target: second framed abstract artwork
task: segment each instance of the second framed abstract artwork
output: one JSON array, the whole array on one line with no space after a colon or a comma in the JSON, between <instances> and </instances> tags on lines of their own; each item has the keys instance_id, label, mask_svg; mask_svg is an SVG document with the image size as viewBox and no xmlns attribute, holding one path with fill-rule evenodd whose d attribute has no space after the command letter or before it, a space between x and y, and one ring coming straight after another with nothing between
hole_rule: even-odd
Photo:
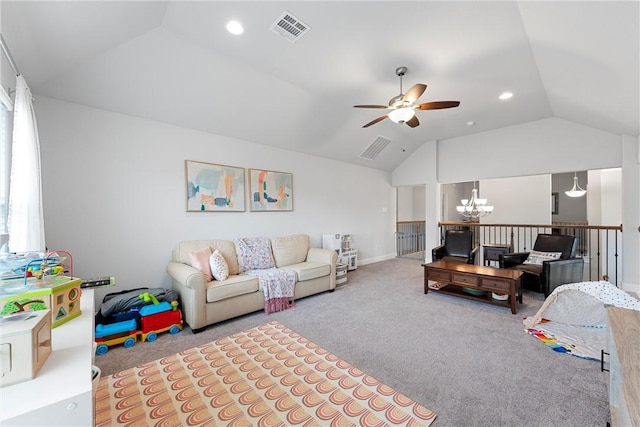
<instances>
[{"instance_id":1,"label":"second framed abstract artwork","mask_svg":"<svg viewBox=\"0 0 640 427\"><path fill-rule=\"evenodd\" d=\"M250 211L293 211L293 191L292 174L283 172L255 169L249 169L249 183Z\"/></svg>"},{"instance_id":2,"label":"second framed abstract artwork","mask_svg":"<svg viewBox=\"0 0 640 427\"><path fill-rule=\"evenodd\" d=\"M193 212L241 212L245 211L245 168L186 160L185 165L187 192L187 212Z\"/></svg>"}]
</instances>

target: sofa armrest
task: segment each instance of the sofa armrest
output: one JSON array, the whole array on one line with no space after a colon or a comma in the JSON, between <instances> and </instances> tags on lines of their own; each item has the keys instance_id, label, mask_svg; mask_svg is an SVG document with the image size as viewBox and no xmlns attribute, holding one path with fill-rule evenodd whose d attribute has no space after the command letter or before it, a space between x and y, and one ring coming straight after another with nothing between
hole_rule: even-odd
<instances>
[{"instance_id":1,"label":"sofa armrest","mask_svg":"<svg viewBox=\"0 0 640 427\"><path fill-rule=\"evenodd\" d=\"M520 253L499 254L499 268L511 268L524 263L528 256L530 252L518 252Z\"/></svg>"},{"instance_id":2,"label":"sofa armrest","mask_svg":"<svg viewBox=\"0 0 640 427\"><path fill-rule=\"evenodd\" d=\"M336 267L338 254L334 250L319 248L309 248L307 255L306 261L313 262L324 263L330 265L329 289L331 290L335 289L336 285Z\"/></svg>"},{"instance_id":3,"label":"sofa armrest","mask_svg":"<svg viewBox=\"0 0 640 427\"><path fill-rule=\"evenodd\" d=\"M432 249L432 261L434 262L442 258L446 253L445 247L443 244Z\"/></svg>"},{"instance_id":4,"label":"sofa armrest","mask_svg":"<svg viewBox=\"0 0 640 427\"><path fill-rule=\"evenodd\" d=\"M564 284L575 283L583 281L583 276L584 258L571 258L569 259L561 259L549 261L543 261L544 291L546 297L550 295L555 288Z\"/></svg>"},{"instance_id":5,"label":"sofa armrest","mask_svg":"<svg viewBox=\"0 0 640 427\"><path fill-rule=\"evenodd\" d=\"M335 265L337 261L337 253L334 251L329 249L315 248L309 248L307 255L306 261L322 263L331 264Z\"/></svg>"},{"instance_id":6,"label":"sofa armrest","mask_svg":"<svg viewBox=\"0 0 640 427\"><path fill-rule=\"evenodd\" d=\"M170 262L166 269L167 272L173 280L197 292L201 292L204 296L205 288L205 281L204 274L199 270L191 266L178 262Z\"/></svg>"},{"instance_id":7,"label":"sofa armrest","mask_svg":"<svg viewBox=\"0 0 640 427\"><path fill-rule=\"evenodd\" d=\"M185 322L194 330L200 329L208 325L206 314L206 282L204 275L201 271L186 264L178 262L170 262L167 266L166 271L172 279L172 287L180 296L180 301L182 305L182 310Z\"/></svg>"}]
</instances>

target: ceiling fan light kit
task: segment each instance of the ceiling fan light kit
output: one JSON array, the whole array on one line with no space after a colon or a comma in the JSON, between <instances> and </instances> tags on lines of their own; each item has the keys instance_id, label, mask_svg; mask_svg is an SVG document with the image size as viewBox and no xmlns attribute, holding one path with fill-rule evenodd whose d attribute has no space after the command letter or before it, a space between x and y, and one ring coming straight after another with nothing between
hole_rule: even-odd
<instances>
[{"instance_id":1,"label":"ceiling fan light kit","mask_svg":"<svg viewBox=\"0 0 640 427\"><path fill-rule=\"evenodd\" d=\"M460 101L440 101L416 104L416 100L425 92L427 85L419 83L414 85L405 93L403 93L402 84L402 78L407 71L407 67L401 66L396 69L396 74L400 79L400 94L391 98L389 102L388 106L380 105L355 105L354 108L363 108L386 109L392 110L387 114L383 115L364 125L363 129L377 123L387 118L396 123L405 124L413 128L419 126L419 121L415 114L416 110L429 110L459 107Z\"/></svg>"},{"instance_id":2,"label":"ceiling fan light kit","mask_svg":"<svg viewBox=\"0 0 640 427\"><path fill-rule=\"evenodd\" d=\"M396 123L402 124L408 121L415 116L415 110L408 107L403 108L395 109L391 111L388 115L389 119Z\"/></svg>"}]
</instances>

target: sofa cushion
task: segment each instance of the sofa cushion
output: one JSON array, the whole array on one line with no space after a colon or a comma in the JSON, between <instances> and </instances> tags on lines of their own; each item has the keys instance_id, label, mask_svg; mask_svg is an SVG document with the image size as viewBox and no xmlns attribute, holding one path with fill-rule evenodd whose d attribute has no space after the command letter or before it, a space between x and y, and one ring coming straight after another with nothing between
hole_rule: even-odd
<instances>
[{"instance_id":1,"label":"sofa cushion","mask_svg":"<svg viewBox=\"0 0 640 427\"><path fill-rule=\"evenodd\" d=\"M211 281L213 278L212 273L210 267L209 260L211 255L211 251L208 246L196 251L194 251L189 253L190 261L191 266L201 271L204 275L206 282Z\"/></svg>"},{"instance_id":2,"label":"sofa cushion","mask_svg":"<svg viewBox=\"0 0 640 427\"><path fill-rule=\"evenodd\" d=\"M286 266L280 269L287 270L293 270L296 274L296 281L300 282L330 275L331 273L331 265L322 263L312 262L305 262Z\"/></svg>"},{"instance_id":3,"label":"sofa cushion","mask_svg":"<svg viewBox=\"0 0 640 427\"><path fill-rule=\"evenodd\" d=\"M236 238L234 241L240 272L251 270L265 269L272 268L275 266L271 248L271 243L269 239L265 238Z\"/></svg>"},{"instance_id":4,"label":"sofa cushion","mask_svg":"<svg viewBox=\"0 0 640 427\"><path fill-rule=\"evenodd\" d=\"M309 235L298 234L289 236L273 238L271 242L275 266L279 268L281 267L305 262L310 245Z\"/></svg>"},{"instance_id":5,"label":"sofa cushion","mask_svg":"<svg viewBox=\"0 0 640 427\"><path fill-rule=\"evenodd\" d=\"M259 289L259 282L256 277L245 275L235 275L227 277L229 279L222 281L212 281L207 284L206 298L208 303L220 301L241 295L257 292Z\"/></svg>"},{"instance_id":6,"label":"sofa cushion","mask_svg":"<svg viewBox=\"0 0 640 427\"><path fill-rule=\"evenodd\" d=\"M211 268L211 272L214 278L219 281L223 281L227 279L229 275L229 270L228 265L225 260L220 251L217 248L211 255L209 259L209 263Z\"/></svg>"}]
</instances>

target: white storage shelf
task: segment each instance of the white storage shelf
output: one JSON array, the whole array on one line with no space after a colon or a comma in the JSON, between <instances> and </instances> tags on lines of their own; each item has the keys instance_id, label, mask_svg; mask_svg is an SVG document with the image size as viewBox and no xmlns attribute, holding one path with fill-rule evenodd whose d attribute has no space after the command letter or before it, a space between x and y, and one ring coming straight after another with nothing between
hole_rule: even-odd
<instances>
[{"instance_id":1,"label":"white storage shelf","mask_svg":"<svg viewBox=\"0 0 640 427\"><path fill-rule=\"evenodd\" d=\"M52 426L92 426L94 419L94 406L92 390L91 370L93 354L94 300L93 290L83 288L81 300L82 315L52 330L52 352L35 378L24 382L0 388L0 425L23 426L45 425Z\"/></svg>"},{"instance_id":2,"label":"white storage shelf","mask_svg":"<svg viewBox=\"0 0 640 427\"><path fill-rule=\"evenodd\" d=\"M358 262L357 261L357 255L358 251L355 249L349 249L347 250L343 250L339 258L339 262L347 265L347 269L350 271L357 269Z\"/></svg>"}]
</instances>

